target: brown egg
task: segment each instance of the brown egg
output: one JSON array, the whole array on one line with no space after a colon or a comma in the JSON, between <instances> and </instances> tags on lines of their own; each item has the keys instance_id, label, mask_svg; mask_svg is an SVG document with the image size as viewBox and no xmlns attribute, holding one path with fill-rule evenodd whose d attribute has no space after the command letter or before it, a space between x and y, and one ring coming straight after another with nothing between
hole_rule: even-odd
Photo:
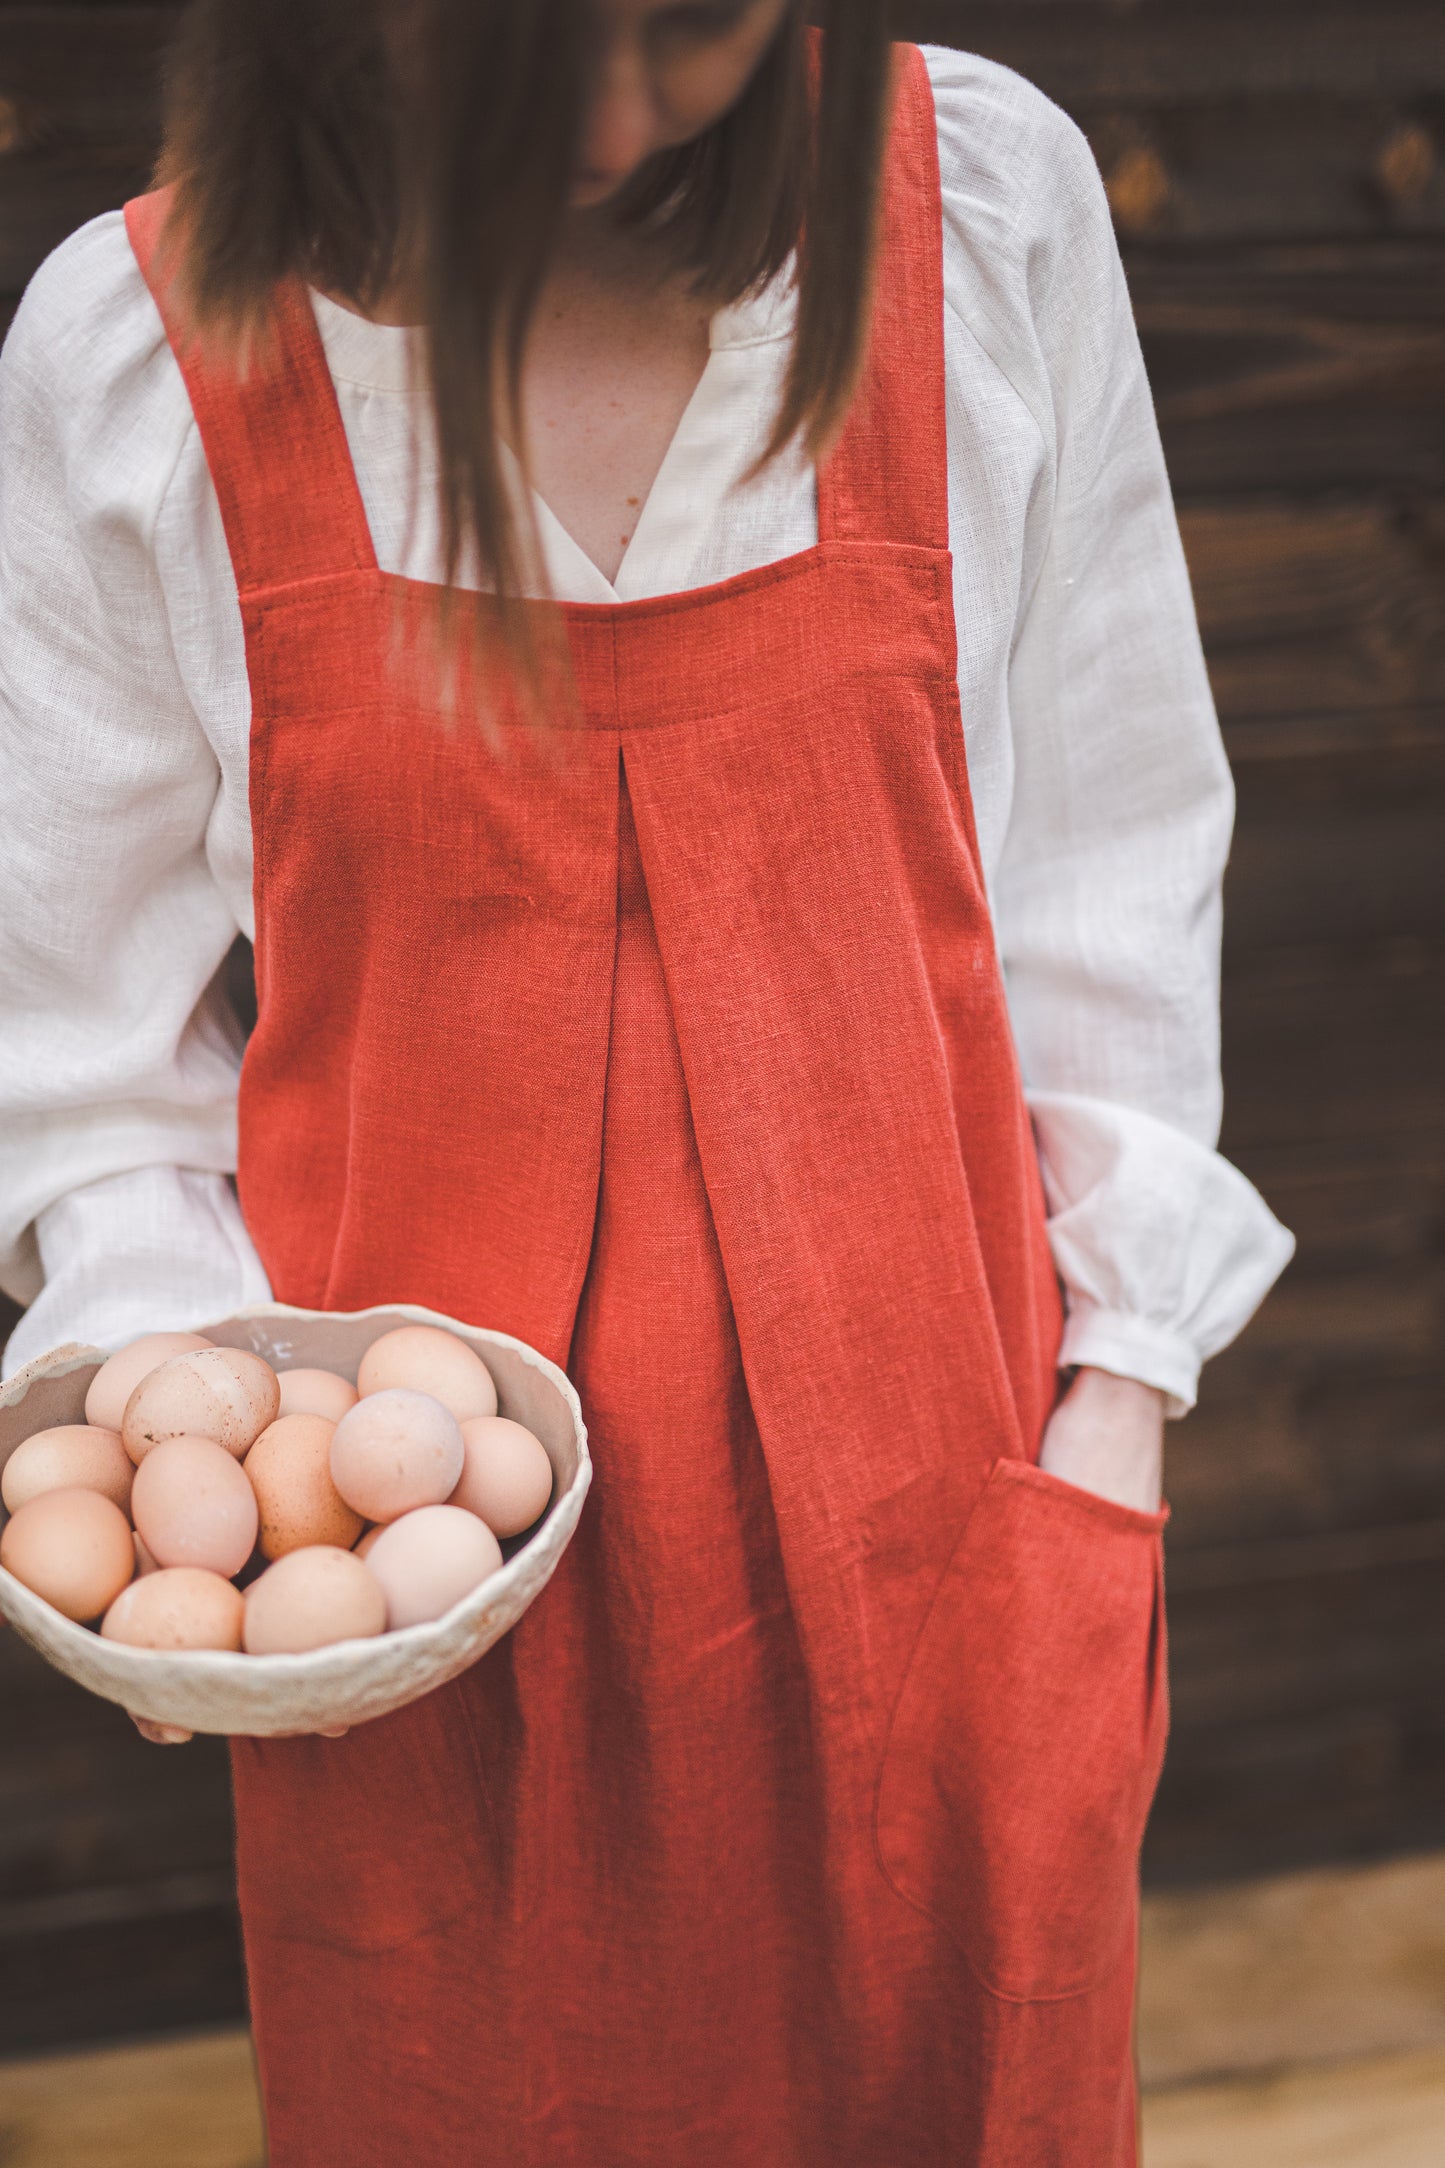
<instances>
[{"instance_id":1,"label":"brown egg","mask_svg":"<svg viewBox=\"0 0 1445 2168\"><path fill-rule=\"evenodd\" d=\"M140 1382L127 1402L120 1427L124 1448L138 1465L161 1440L179 1436L210 1439L240 1460L263 1429L276 1418L281 1397L276 1373L258 1356L247 1351L213 1347L172 1357Z\"/></svg>"},{"instance_id":2,"label":"brown egg","mask_svg":"<svg viewBox=\"0 0 1445 2168\"><path fill-rule=\"evenodd\" d=\"M255 1495L242 1467L224 1448L207 1438L175 1437L154 1444L137 1470L131 1500L137 1532L160 1567L197 1566L226 1577L239 1573L249 1557L257 1535L259 1518Z\"/></svg>"},{"instance_id":3,"label":"brown egg","mask_svg":"<svg viewBox=\"0 0 1445 2168\"><path fill-rule=\"evenodd\" d=\"M456 1486L464 1466L465 1452L458 1423L441 1403L426 1393L399 1388L379 1390L362 1398L337 1424L331 1441L330 1464L332 1478L343 1499L365 1519L388 1522L417 1507L445 1501Z\"/></svg>"},{"instance_id":4,"label":"brown egg","mask_svg":"<svg viewBox=\"0 0 1445 2168\"><path fill-rule=\"evenodd\" d=\"M116 1431L81 1424L56 1426L33 1434L14 1449L0 1474L0 1499L12 1513L33 1497L54 1489L75 1487L98 1491L124 1512L128 1509L134 1469Z\"/></svg>"},{"instance_id":5,"label":"brown egg","mask_svg":"<svg viewBox=\"0 0 1445 2168\"><path fill-rule=\"evenodd\" d=\"M523 1426L504 1416L468 1418L461 1426L466 1458L463 1474L448 1502L481 1517L498 1537L512 1536L531 1526L550 1500L553 1478L552 1467L541 1441Z\"/></svg>"},{"instance_id":6,"label":"brown egg","mask_svg":"<svg viewBox=\"0 0 1445 2168\"><path fill-rule=\"evenodd\" d=\"M158 1569L124 1589L105 1614L100 1630L104 1637L134 1646L171 1650L240 1650L245 1600L238 1589L220 1575L191 1567Z\"/></svg>"},{"instance_id":7,"label":"brown egg","mask_svg":"<svg viewBox=\"0 0 1445 2168\"><path fill-rule=\"evenodd\" d=\"M366 1563L385 1593L387 1627L392 1630L438 1618L501 1566L503 1557L496 1539L486 1524L470 1513L444 1503L412 1511L377 1532Z\"/></svg>"},{"instance_id":8,"label":"brown egg","mask_svg":"<svg viewBox=\"0 0 1445 2168\"><path fill-rule=\"evenodd\" d=\"M202 1335L186 1332L170 1332L146 1335L109 1357L102 1365L87 1391L84 1410L87 1423L119 1432L127 1400L141 1380L162 1363L182 1353L198 1350L213 1344Z\"/></svg>"},{"instance_id":9,"label":"brown egg","mask_svg":"<svg viewBox=\"0 0 1445 2168\"><path fill-rule=\"evenodd\" d=\"M323 1545L350 1549L363 1528L363 1518L346 1504L332 1481L329 1460L334 1423L314 1414L282 1415L261 1434L246 1457L245 1473L256 1495L260 1516L260 1548L269 1561L301 1547Z\"/></svg>"},{"instance_id":10,"label":"brown egg","mask_svg":"<svg viewBox=\"0 0 1445 2168\"><path fill-rule=\"evenodd\" d=\"M23 1504L0 1531L0 1565L70 1620L86 1621L105 1611L131 1579L135 1563L131 1532L124 1513L111 1501L92 1489L75 1488L47 1491Z\"/></svg>"},{"instance_id":11,"label":"brown egg","mask_svg":"<svg viewBox=\"0 0 1445 2168\"><path fill-rule=\"evenodd\" d=\"M314 1546L292 1551L270 1566L246 1592L243 1641L246 1651L255 1655L303 1652L347 1639L375 1637L386 1628L386 1602L381 1588L369 1568L348 1551L329 1546Z\"/></svg>"},{"instance_id":12,"label":"brown egg","mask_svg":"<svg viewBox=\"0 0 1445 2168\"><path fill-rule=\"evenodd\" d=\"M387 1389L402 1388L423 1392L440 1401L459 1422L475 1415L495 1414L498 1402L494 1382L482 1359L462 1340L441 1328L418 1325L399 1328L379 1337L362 1356L358 1372L358 1390L362 1398Z\"/></svg>"},{"instance_id":13,"label":"brown egg","mask_svg":"<svg viewBox=\"0 0 1445 2168\"><path fill-rule=\"evenodd\" d=\"M318 1369L296 1369L279 1373L280 1415L305 1414L321 1416L333 1424L355 1404L359 1396L355 1387L344 1378L334 1373Z\"/></svg>"}]
</instances>

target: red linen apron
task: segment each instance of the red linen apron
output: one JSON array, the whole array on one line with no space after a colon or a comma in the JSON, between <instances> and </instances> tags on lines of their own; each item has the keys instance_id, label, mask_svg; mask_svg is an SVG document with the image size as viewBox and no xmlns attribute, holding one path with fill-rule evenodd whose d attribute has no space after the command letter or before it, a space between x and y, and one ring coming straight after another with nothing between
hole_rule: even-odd
<instances>
[{"instance_id":1,"label":"red linen apron","mask_svg":"<svg viewBox=\"0 0 1445 2168\"><path fill-rule=\"evenodd\" d=\"M241 1902L273 2168L944 2168L1116 2168L1135 2159L1130 2038L1137 1849L1164 1739L1159 1519L1102 1503L1032 1467L1053 1393L1059 1309L964 776L947 533L938 172L928 78L908 54L892 136L876 325L863 390L819 482L817 547L693 594L565 612L581 702L542 743L505 718L496 745L446 724L390 671L396 604L421 624L434 592L378 572L325 360L304 295L282 297L278 353L243 384L208 366L171 323L227 525L249 651L259 1021L242 1070L240 1184L247 1219L280 1299L340 1309L406 1299L517 1333L569 1367L591 1428L596 1483L556 1579L510 1636L457 1683L344 1738L234 1745ZM155 198L128 212L140 261L152 264Z\"/></svg>"}]
</instances>

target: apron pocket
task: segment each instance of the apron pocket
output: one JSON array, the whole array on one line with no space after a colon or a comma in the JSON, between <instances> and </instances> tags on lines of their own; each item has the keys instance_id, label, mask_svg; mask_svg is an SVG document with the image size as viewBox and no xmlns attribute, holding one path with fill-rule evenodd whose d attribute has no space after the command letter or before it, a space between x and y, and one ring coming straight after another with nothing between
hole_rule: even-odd
<instances>
[{"instance_id":1,"label":"apron pocket","mask_svg":"<svg viewBox=\"0 0 1445 2168\"><path fill-rule=\"evenodd\" d=\"M946 1570L906 1674L883 1759L876 1800L876 1835L881 1865L900 1896L941 1924L994 1995L1022 2001L1069 1996L1096 1985L1130 1948L1135 1930L1138 1852L1162 1761L1168 1722L1161 1534L1168 1510L1152 1514L1117 1505L1019 1460L996 1462Z\"/></svg>"},{"instance_id":2,"label":"apron pocket","mask_svg":"<svg viewBox=\"0 0 1445 2168\"><path fill-rule=\"evenodd\" d=\"M341 1739L236 1740L231 1743L239 1901L246 1933L368 1952L398 1947L468 1911L488 1884L490 1816L464 1697L464 1679L445 1685L390 1715L356 1727Z\"/></svg>"}]
</instances>

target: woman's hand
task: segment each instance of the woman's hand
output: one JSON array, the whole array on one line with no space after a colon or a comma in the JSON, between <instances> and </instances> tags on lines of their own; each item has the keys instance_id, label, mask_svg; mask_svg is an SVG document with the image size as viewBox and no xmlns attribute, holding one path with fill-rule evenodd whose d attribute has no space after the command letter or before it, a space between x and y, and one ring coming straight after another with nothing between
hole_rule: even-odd
<instances>
[{"instance_id":1,"label":"woman's hand","mask_svg":"<svg viewBox=\"0 0 1445 2168\"><path fill-rule=\"evenodd\" d=\"M180 1727L165 1725L141 1718L131 1713L131 1719L142 1737L151 1743L163 1746L185 1743L194 1736L191 1732ZM315 1735L327 1738L340 1738L345 1736L349 1727L324 1728L319 1726ZM311 1735L297 1732L273 1736L291 1738Z\"/></svg>"},{"instance_id":2,"label":"woman's hand","mask_svg":"<svg viewBox=\"0 0 1445 2168\"><path fill-rule=\"evenodd\" d=\"M1045 1428L1039 1466L1056 1477L1119 1503L1146 1512L1156 1511L1161 1503L1164 1396L1155 1388L1099 1370L1082 1367Z\"/></svg>"}]
</instances>

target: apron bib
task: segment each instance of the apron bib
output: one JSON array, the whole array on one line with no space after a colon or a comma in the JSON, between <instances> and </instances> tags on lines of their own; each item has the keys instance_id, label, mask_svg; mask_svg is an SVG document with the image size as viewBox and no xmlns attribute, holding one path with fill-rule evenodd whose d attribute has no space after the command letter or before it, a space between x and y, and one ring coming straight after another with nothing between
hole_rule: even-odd
<instances>
[{"instance_id":1,"label":"apron bib","mask_svg":"<svg viewBox=\"0 0 1445 2168\"><path fill-rule=\"evenodd\" d=\"M1137 1853L1165 1735L1159 1517L1111 1506L1036 1470L1061 1325L1038 1177L980 871L963 757L947 532L940 207L931 93L920 55L905 53L887 168L879 285L868 367L838 447L819 473L817 546L696 593L564 611L579 700L540 737L504 710L493 737L445 721L395 669L397 623L423 634L436 591L378 571L324 355L304 291L279 296L275 350L241 382L188 343L154 264L162 198L126 214L186 378L227 527L248 645L259 1020L241 1074L239 1185L248 1224L280 1300L341 1310L407 1300L523 1336L570 1370L590 1428L596 1479L578 1533L548 1589L510 1635L459 1681L338 1741L233 1742L240 1896L273 2168L850 2168L1118 2168L1135 2160L1130 2050Z\"/></svg>"}]
</instances>

